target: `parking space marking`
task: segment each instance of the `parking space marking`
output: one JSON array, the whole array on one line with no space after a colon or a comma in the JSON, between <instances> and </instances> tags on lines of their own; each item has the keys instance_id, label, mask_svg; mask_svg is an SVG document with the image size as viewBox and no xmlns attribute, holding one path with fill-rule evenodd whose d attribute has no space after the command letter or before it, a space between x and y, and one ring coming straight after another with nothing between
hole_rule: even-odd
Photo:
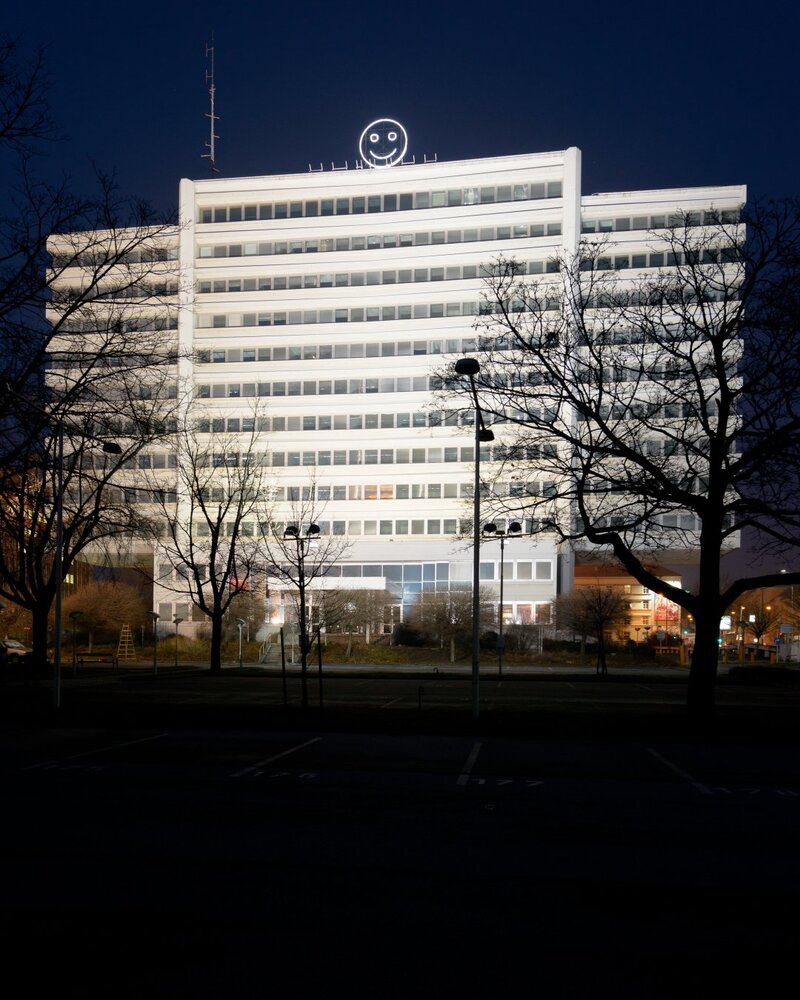
<instances>
[{"instance_id":1,"label":"parking space marking","mask_svg":"<svg viewBox=\"0 0 800 1000\"><path fill-rule=\"evenodd\" d=\"M482 742L476 742L473 746L464 765L463 769L457 780L457 785L466 785L469 781L471 772L482 746Z\"/></svg>"},{"instance_id":2,"label":"parking space marking","mask_svg":"<svg viewBox=\"0 0 800 1000\"><path fill-rule=\"evenodd\" d=\"M648 752L664 765L690 784L697 790L706 795L713 795L713 792L705 785L697 781L690 775L652 748L647 748Z\"/></svg>"},{"instance_id":3,"label":"parking space marking","mask_svg":"<svg viewBox=\"0 0 800 1000\"><path fill-rule=\"evenodd\" d=\"M22 770L28 770L42 768L51 768L59 765L64 761L74 760L83 757L101 753L111 750L143 743L166 737L169 733L161 733L156 735L106 746L90 750L75 754L56 760L51 759L46 761L24 767Z\"/></svg>"},{"instance_id":4,"label":"parking space marking","mask_svg":"<svg viewBox=\"0 0 800 1000\"><path fill-rule=\"evenodd\" d=\"M314 737L302 743L256 763L233 774L232 777L237 778L254 772L269 764L317 742L321 741L322 737Z\"/></svg>"}]
</instances>

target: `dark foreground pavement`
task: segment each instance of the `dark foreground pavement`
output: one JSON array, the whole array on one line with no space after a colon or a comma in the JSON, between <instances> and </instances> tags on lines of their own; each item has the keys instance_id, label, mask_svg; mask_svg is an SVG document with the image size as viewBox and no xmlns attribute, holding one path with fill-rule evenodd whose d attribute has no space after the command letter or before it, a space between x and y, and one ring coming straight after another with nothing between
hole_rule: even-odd
<instances>
[{"instance_id":1,"label":"dark foreground pavement","mask_svg":"<svg viewBox=\"0 0 800 1000\"><path fill-rule=\"evenodd\" d=\"M62 712L51 718L48 687L4 689L0 919L7 982L30 996L141 998L405 997L653 998L776 995L794 988L800 905L800 751L797 688L721 681L718 720L710 734L693 734L684 721L685 674L636 672L599 681L589 674L554 672L524 679L481 680L481 718L473 723L468 677L324 676L322 710L315 676L309 679L310 708L301 711L299 678L289 678L285 707L280 677L138 672L65 678Z\"/></svg>"},{"instance_id":2,"label":"dark foreground pavement","mask_svg":"<svg viewBox=\"0 0 800 1000\"><path fill-rule=\"evenodd\" d=\"M290 728L311 724L322 729L386 732L515 734L525 736L597 737L616 740L657 733L666 739L694 735L686 714L687 670L673 667L649 666L617 669L600 679L591 668L544 667L512 670L500 679L494 671L482 671L479 687L479 719L473 717L470 669L325 666L321 678L316 668L307 671L307 709L302 708L302 687L299 669L288 671L285 679L275 670L225 668L217 677L198 667L160 668L155 676L150 665L140 664L115 671L109 664L86 669L76 677L63 673L60 711L53 711L50 680L24 686L19 680L0 687L0 725L34 727L101 727ZM732 671L723 670L718 681L716 718L701 731L704 738L795 741L800 735L800 670Z\"/></svg>"}]
</instances>

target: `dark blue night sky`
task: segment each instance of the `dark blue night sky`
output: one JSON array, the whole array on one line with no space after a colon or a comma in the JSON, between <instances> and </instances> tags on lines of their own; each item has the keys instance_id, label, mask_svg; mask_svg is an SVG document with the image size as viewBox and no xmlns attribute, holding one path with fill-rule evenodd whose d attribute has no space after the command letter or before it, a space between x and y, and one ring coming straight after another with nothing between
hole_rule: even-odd
<instances>
[{"instance_id":1,"label":"dark blue night sky","mask_svg":"<svg viewBox=\"0 0 800 1000\"><path fill-rule=\"evenodd\" d=\"M800 19L796 4L769 2L746 6L725 2L617 3L449 2L407 0L401 4L308 0L295 4L179 2L140 4L11 2L2 27L32 47L45 46L52 80L54 116L70 139L52 149L45 171L67 170L82 184L88 184L90 160L116 173L123 192L142 196L164 210L175 205L178 178L206 176L209 165L200 158L207 136L206 43L215 32L219 123L218 162L223 176L307 171L309 164L354 162L359 131L373 118L391 115L406 124L410 137L410 153L436 155L443 160L582 147L585 192L720 183L748 183L751 198L796 194L798 161L796 44Z\"/></svg>"},{"instance_id":2,"label":"dark blue night sky","mask_svg":"<svg viewBox=\"0 0 800 1000\"><path fill-rule=\"evenodd\" d=\"M306 172L309 165L354 164L361 129L372 119L387 116L402 120L410 135L409 154L446 160L580 147L583 152L583 192L720 184L747 183L750 199L800 195L797 50L800 16L796 3L767 0L758 4L677 0L663 4L575 0L571 5L523 0L451 3L440 0L407 0L403 3L313 0L293 4L178 2L128 4L10 0L0 26L31 51L44 47L52 85L52 115L68 138L51 146L36 168L47 180L70 174L77 188L92 193L93 165L115 174L121 194L143 197L163 212L176 209L179 178L209 176L209 162L201 158L208 136L207 43L215 36L218 127L217 159L221 176Z\"/></svg>"}]
</instances>

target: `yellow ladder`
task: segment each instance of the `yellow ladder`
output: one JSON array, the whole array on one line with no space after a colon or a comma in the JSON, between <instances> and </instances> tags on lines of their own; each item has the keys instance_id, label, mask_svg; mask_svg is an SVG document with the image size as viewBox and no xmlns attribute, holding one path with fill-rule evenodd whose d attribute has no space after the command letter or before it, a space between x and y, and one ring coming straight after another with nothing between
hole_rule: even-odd
<instances>
[{"instance_id":1,"label":"yellow ladder","mask_svg":"<svg viewBox=\"0 0 800 1000\"><path fill-rule=\"evenodd\" d=\"M117 655L118 660L131 660L135 658L135 651L130 626L126 624L122 626L119 641Z\"/></svg>"}]
</instances>

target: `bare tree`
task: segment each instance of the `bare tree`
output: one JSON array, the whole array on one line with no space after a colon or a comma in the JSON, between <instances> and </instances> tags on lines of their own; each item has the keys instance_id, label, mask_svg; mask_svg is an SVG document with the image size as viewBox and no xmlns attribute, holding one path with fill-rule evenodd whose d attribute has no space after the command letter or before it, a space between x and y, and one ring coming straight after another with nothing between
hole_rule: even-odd
<instances>
[{"instance_id":1,"label":"bare tree","mask_svg":"<svg viewBox=\"0 0 800 1000\"><path fill-rule=\"evenodd\" d=\"M64 599L62 608L65 620L74 615L78 619L74 627L88 634L89 653L92 649L95 633L102 630L117 629L124 625L135 627L148 623L147 606L140 591L135 586L111 580L97 580L80 587Z\"/></svg>"},{"instance_id":2,"label":"bare tree","mask_svg":"<svg viewBox=\"0 0 800 1000\"><path fill-rule=\"evenodd\" d=\"M610 587L593 586L576 590L571 593L560 595L557 601L556 615L559 627L571 629L584 637L591 635L597 639L597 673L603 676L607 676L606 647L607 634L616 626L630 623L629 600L623 593Z\"/></svg>"},{"instance_id":3,"label":"bare tree","mask_svg":"<svg viewBox=\"0 0 800 1000\"><path fill-rule=\"evenodd\" d=\"M93 398L93 411L61 418L49 437L40 413L37 421L41 429L38 438L28 442L27 449L0 468L0 595L29 610L32 617L32 643L35 659L44 661L50 611L62 582L81 555L105 542L142 534L148 529L148 518L142 507L130 503L126 491L118 485L125 474L124 470L146 449L163 438L162 407L158 400L122 400L116 396L113 407ZM129 418L119 424L115 415L122 402Z\"/></svg>"},{"instance_id":4,"label":"bare tree","mask_svg":"<svg viewBox=\"0 0 800 1000\"><path fill-rule=\"evenodd\" d=\"M79 359L83 379L101 374L105 366L132 349L119 343L122 332L134 333L148 311L130 308L133 301L141 308L177 288L175 265L177 250L175 220L159 218L141 201L119 197L113 179L98 173L94 195L81 197L72 192L66 179L54 187L36 179L36 156L44 143L57 137L47 106L47 80L41 54L27 59L15 41L4 39L0 41L0 153L6 161L3 177L11 180L1 199L7 213L0 218L0 378L6 388L0 393L1 465L29 446L31 427L25 409L20 409L19 396L35 406L51 403L42 378L46 365ZM68 389L62 381L60 405L64 412L76 394L83 394L84 383L77 381ZM139 344L141 359L149 353L147 339ZM93 365L87 364L92 351L95 355ZM157 322L170 324L162 314Z\"/></svg>"},{"instance_id":5,"label":"bare tree","mask_svg":"<svg viewBox=\"0 0 800 1000\"><path fill-rule=\"evenodd\" d=\"M138 531L143 518L116 485L119 472L164 433L174 401L175 344L165 330L177 327L177 316L168 299L177 287L175 225L157 219L140 203L119 198L112 181L99 175L96 195L88 198L71 194L67 181L55 187L37 181L35 167L39 145L55 136L47 107L47 83L40 57L27 61L15 42L0 41L0 155L13 162L4 176L15 178L2 199L7 211L0 225L0 594L31 612L34 654L44 658L49 610L76 558L91 545ZM117 454L99 452L113 440Z\"/></svg>"},{"instance_id":6,"label":"bare tree","mask_svg":"<svg viewBox=\"0 0 800 1000\"><path fill-rule=\"evenodd\" d=\"M209 620L211 631L210 672L220 674L224 616L241 596L257 587L266 556L261 525L269 502L263 452L259 451L258 419L254 413L248 424L251 430L238 434L213 432L213 422L191 412L175 437L177 469L150 474L146 491L159 510L155 548L156 582L186 599Z\"/></svg>"},{"instance_id":7,"label":"bare tree","mask_svg":"<svg viewBox=\"0 0 800 1000\"><path fill-rule=\"evenodd\" d=\"M454 662L456 657L456 646L459 641L470 643L472 627L472 595L470 590L422 591L409 611L408 625L437 639L442 647L447 643L449 651L450 662ZM486 628L494 622L496 599L495 593L487 588L481 588L479 592L480 628Z\"/></svg>"},{"instance_id":8,"label":"bare tree","mask_svg":"<svg viewBox=\"0 0 800 1000\"><path fill-rule=\"evenodd\" d=\"M326 589L321 592L322 609L321 616L328 634L338 631L345 632L349 636L344 658L348 658L352 655L353 638L355 634L364 634L365 644L370 645L371 638L382 633L386 607L392 603L392 597L387 591L375 589L352 590L348 589Z\"/></svg>"},{"instance_id":9,"label":"bare tree","mask_svg":"<svg viewBox=\"0 0 800 1000\"><path fill-rule=\"evenodd\" d=\"M267 571L269 575L286 587L283 595L292 602L294 619L298 628L301 662L302 705L305 709L308 704L307 679L307 660L313 644L313 637L317 626L309 599L312 594L327 590L325 578L330 568L338 562L349 547L347 538L330 534L330 525L324 521L324 507L317 499L317 485L313 474L305 486L291 486L287 521L275 521L263 525ZM321 612L324 602L318 601Z\"/></svg>"},{"instance_id":10,"label":"bare tree","mask_svg":"<svg viewBox=\"0 0 800 1000\"><path fill-rule=\"evenodd\" d=\"M728 611L738 616L742 605L751 610L749 614L749 619L744 628L752 634L756 643L761 643L765 636L774 632L782 620L783 611L777 602L765 602L764 591L751 593L745 592L739 602L739 607Z\"/></svg>"},{"instance_id":11,"label":"bare tree","mask_svg":"<svg viewBox=\"0 0 800 1000\"><path fill-rule=\"evenodd\" d=\"M515 261L499 260L488 275L480 347L483 359L478 380L482 406L504 424L506 444L494 450L498 479L511 483L515 515L522 501L542 531L552 532L569 545L603 546L639 581L692 613L697 627L688 694L689 711L701 717L713 712L719 620L745 590L800 581L800 573L745 576L723 586L720 576L720 555L737 544L742 529L756 529L786 552L800 543L800 203L788 202L754 209L745 226L728 213L675 218L671 229L648 234L651 260L672 266L617 273L605 243L583 243L577 255L556 260L546 279L525 279ZM647 569L655 553L699 552L699 586L691 594ZM454 377L444 379L450 390L465 391Z\"/></svg>"}]
</instances>

